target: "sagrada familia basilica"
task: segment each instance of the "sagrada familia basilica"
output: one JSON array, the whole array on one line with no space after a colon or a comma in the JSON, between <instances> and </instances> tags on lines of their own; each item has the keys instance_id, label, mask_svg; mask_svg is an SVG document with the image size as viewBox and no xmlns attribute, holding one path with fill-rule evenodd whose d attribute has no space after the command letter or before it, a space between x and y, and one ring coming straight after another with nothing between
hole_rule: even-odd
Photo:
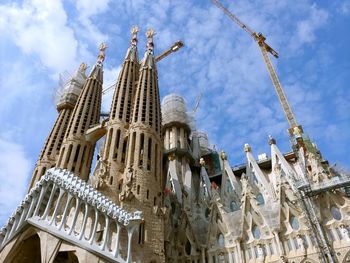
<instances>
[{"instance_id":1,"label":"sagrada familia basilica","mask_svg":"<svg viewBox=\"0 0 350 263\"><path fill-rule=\"evenodd\" d=\"M101 118L101 109L103 73L106 45L101 44L97 61L89 74L85 73L87 66L83 63L65 86L57 105L58 116L46 141L33 173L28 193L0 231L0 262L31 263L88 262L149 263L178 262L200 263L281 262L350 262L350 176L330 166L299 125L290 131L291 151L285 154L280 151L274 138L270 136L266 139L271 148L271 155L263 154L256 160L251 146L247 144L242 147L246 155L245 165L232 167L224 151L218 152L210 146L206 133L196 130L183 98L174 94L165 96L161 106L159 91L156 59L154 55L153 30L147 30L147 46L143 58L139 61L137 31L135 26L131 32L131 42L119 73L109 114L106 118ZM105 142L98 149L96 166L92 167L95 147L98 140Z\"/></svg>"}]
</instances>

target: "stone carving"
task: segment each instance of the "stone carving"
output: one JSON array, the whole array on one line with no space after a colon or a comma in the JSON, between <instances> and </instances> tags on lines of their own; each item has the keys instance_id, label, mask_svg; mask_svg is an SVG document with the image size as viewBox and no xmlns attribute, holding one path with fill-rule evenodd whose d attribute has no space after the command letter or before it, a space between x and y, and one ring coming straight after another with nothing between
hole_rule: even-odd
<instances>
[{"instance_id":1,"label":"stone carving","mask_svg":"<svg viewBox=\"0 0 350 263\"><path fill-rule=\"evenodd\" d=\"M126 200L132 200L133 197L134 199L134 195L132 191L132 184L134 176L133 174L134 172L132 167L130 165L127 170L125 174L125 177L126 181L122 192L119 196L119 197L121 201Z\"/></svg>"},{"instance_id":2,"label":"stone carving","mask_svg":"<svg viewBox=\"0 0 350 263\"><path fill-rule=\"evenodd\" d=\"M257 247L257 258L259 261L263 261L265 257L265 253L262 245L260 244L258 244Z\"/></svg>"},{"instance_id":3,"label":"stone carving","mask_svg":"<svg viewBox=\"0 0 350 263\"><path fill-rule=\"evenodd\" d=\"M303 255L306 255L306 249L303 238L302 237L300 234L298 234L296 239L297 241L297 249L300 249Z\"/></svg>"},{"instance_id":4,"label":"stone carving","mask_svg":"<svg viewBox=\"0 0 350 263\"><path fill-rule=\"evenodd\" d=\"M345 225L343 223L341 226L340 224L340 229L342 237L345 241L349 242L350 240L349 231Z\"/></svg>"}]
</instances>

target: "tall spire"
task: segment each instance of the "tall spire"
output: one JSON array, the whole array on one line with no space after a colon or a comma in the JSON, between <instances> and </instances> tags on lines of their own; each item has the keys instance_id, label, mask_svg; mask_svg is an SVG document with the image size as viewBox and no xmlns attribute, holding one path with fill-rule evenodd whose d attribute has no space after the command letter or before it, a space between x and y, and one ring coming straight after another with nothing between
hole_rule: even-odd
<instances>
[{"instance_id":1,"label":"tall spire","mask_svg":"<svg viewBox=\"0 0 350 263\"><path fill-rule=\"evenodd\" d=\"M87 66L85 63L81 63L80 67L69 81L65 85L63 88L63 93L60 97L57 106L58 116L54 125L50 133L42 150L41 154L39 158L34 169L32 179L29 188L30 190L44 173L50 168L55 166L57 162L63 139L67 129L69 120L70 120L73 109L81 92L83 86L86 80L85 69L86 71Z\"/></svg>"},{"instance_id":2,"label":"tall spire","mask_svg":"<svg viewBox=\"0 0 350 263\"><path fill-rule=\"evenodd\" d=\"M154 31L150 28L146 34L148 40L146 52L140 68L140 74L137 84L132 117L130 124L126 167L123 179L123 188L120 197L121 205L129 209L135 210L141 208L143 213L148 220L145 224L144 230L147 234L146 240L141 240L143 249L136 249L134 256L135 261L143 261L144 258L158 258L160 262L164 262L164 222L159 209L162 204L162 191L163 187L162 168L162 152L163 144L161 138L161 119L160 104L157 73L155 61L153 54L153 41Z\"/></svg>"},{"instance_id":3,"label":"tall spire","mask_svg":"<svg viewBox=\"0 0 350 263\"><path fill-rule=\"evenodd\" d=\"M95 171L93 180L96 187L107 195L116 202L120 201L118 198L120 189L121 181L125 166L127 141L128 140L127 133L129 124L131 117L132 106L139 72L139 65L137 47L137 35L138 29L135 25L131 30L131 37L130 46L127 51L121 70L119 74L112 101L110 112L109 120L107 124L107 134L101 158L99 163L98 170Z\"/></svg>"},{"instance_id":4,"label":"tall spire","mask_svg":"<svg viewBox=\"0 0 350 263\"><path fill-rule=\"evenodd\" d=\"M94 66L84 86L73 111L72 116L69 122L68 127L59 156L57 166L71 171L86 181L89 174L95 143L88 141L85 137L85 133L90 127L99 124L101 104L103 77L103 63L105 56L106 44L102 43L99 48L99 53L96 64Z\"/></svg>"}]
</instances>

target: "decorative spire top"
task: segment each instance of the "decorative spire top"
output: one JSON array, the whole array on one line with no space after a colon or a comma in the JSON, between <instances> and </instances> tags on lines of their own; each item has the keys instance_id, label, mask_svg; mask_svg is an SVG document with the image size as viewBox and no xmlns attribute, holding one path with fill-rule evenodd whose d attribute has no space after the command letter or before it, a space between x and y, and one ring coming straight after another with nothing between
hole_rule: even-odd
<instances>
[{"instance_id":1,"label":"decorative spire top","mask_svg":"<svg viewBox=\"0 0 350 263\"><path fill-rule=\"evenodd\" d=\"M102 63L104 61L105 57L105 50L106 50L108 46L103 42L102 42L99 47L100 53L99 51L98 59L98 63Z\"/></svg>"},{"instance_id":2,"label":"decorative spire top","mask_svg":"<svg viewBox=\"0 0 350 263\"><path fill-rule=\"evenodd\" d=\"M251 148L249 144L247 142L244 146L244 150L246 153L251 151Z\"/></svg>"},{"instance_id":3,"label":"decorative spire top","mask_svg":"<svg viewBox=\"0 0 350 263\"><path fill-rule=\"evenodd\" d=\"M205 162L204 158L200 158L199 162L201 166L205 166Z\"/></svg>"},{"instance_id":4,"label":"decorative spire top","mask_svg":"<svg viewBox=\"0 0 350 263\"><path fill-rule=\"evenodd\" d=\"M154 47L153 40L153 36L155 35L155 31L151 28L149 28L146 32L146 36L148 40L147 43L147 49L151 51L153 51Z\"/></svg>"},{"instance_id":5,"label":"decorative spire top","mask_svg":"<svg viewBox=\"0 0 350 263\"><path fill-rule=\"evenodd\" d=\"M269 145L273 145L276 144L276 140L271 136L273 135L269 135L268 138L269 138L268 141Z\"/></svg>"},{"instance_id":6,"label":"decorative spire top","mask_svg":"<svg viewBox=\"0 0 350 263\"><path fill-rule=\"evenodd\" d=\"M137 36L138 31L139 33L139 28L136 26L134 26L130 29L132 30L130 31L132 35L131 44L131 45L136 46L138 41Z\"/></svg>"},{"instance_id":7,"label":"decorative spire top","mask_svg":"<svg viewBox=\"0 0 350 263\"><path fill-rule=\"evenodd\" d=\"M83 61L80 65L78 70L85 73L85 72L87 68L87 64L84 62Z\"/></svg>"},{"instance_id":8,"label":"decorative spire top","mask_svg":"<svg viewBox=\"0 0 350 263\"><path fill-rule=\"evenodd\" d=\"M227 156L225 152L225 151L222 150L220 153L220 156L222 160L227 160Z\"/></svg>"}]
</instances>

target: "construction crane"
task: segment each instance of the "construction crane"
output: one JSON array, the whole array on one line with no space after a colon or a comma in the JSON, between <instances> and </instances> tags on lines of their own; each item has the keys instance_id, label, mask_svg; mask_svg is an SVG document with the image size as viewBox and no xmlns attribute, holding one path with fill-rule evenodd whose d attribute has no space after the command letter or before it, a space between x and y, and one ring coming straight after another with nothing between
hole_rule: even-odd
<instances>
[{"instance_id":1,"label":"construction crane","mask_svg":"<svg viewBox=\"0 0 350 263\"><path fill-rule=\"evenodd\" d=\"M321 225L318 219L317 214L313 202L311 198L312 194L315 194L326 191L330 189L335 189L349 184L348 180L338 184L332 184L332 186L324 186L324 189L313 189L309 182L299 185L294 182L293 176L290 177L297 189L296 194L303 212L307 219L308 224L317 242L317 249L321 257L319 258L321 262L337 263L337 260L327 238L324 228ZM257 42L263 57L265 63L283 109L290 127L290 135L295 127L300 127L297 123L287 99L280 82L275 70L269 58L268 53L272 54L276 58L278 58L278 53L270 46L265 42L266 38L260 33L255 32L240 20L217 0L210 0L232 20L253 37L253 39Z\"/></svg>"},{"instance_id":2,"label":"construction crane","mask_svg":"<svg viewBox=\"0 0 350 263\"><path fill-rule=\"evenodd\" d=\"M269 45L265 42L266 38L264 37L262 33L257 33L250 28L245 24L237 17L226 8L217 0L210 0L220 9L232 20L239 26L249 34L250 34L253 39L257 42L263 57L265 64L267 67L270 77L272 81L278 97L288 122L291 130L299 126L295 118L286 96L283 89L276 72L269 58L268 53L272 54L275 58L279 57L278 53Z\"/></svg>"},{"instance_id":3,"label":"construction crane","mask_svg":"<svg viewBox=\"0 0 350 263\"><path fill-rule=\"evenodd\" d=\"M196 98L196 102L192 112L193 112L193 115L195 115L199 106L202 96L202 92L200 92L200 93Z\"/></svg>"},{"instance_id":4,"label":"construction crane","mask_svg":"<svg viewBox=\"0 0 350 263\"><path fill-rule=\"evenodd\" d=\"M168 49L155 58L155 61L158 62L172 53L176 52L177 51L184 46L184 43L180 40L178 41L177 41ZM116 83L113 83L113 84L104 89L102 92L103 95L107 93L107 92L111 90L115 87Z\"/></svg>"}]
</instances>

